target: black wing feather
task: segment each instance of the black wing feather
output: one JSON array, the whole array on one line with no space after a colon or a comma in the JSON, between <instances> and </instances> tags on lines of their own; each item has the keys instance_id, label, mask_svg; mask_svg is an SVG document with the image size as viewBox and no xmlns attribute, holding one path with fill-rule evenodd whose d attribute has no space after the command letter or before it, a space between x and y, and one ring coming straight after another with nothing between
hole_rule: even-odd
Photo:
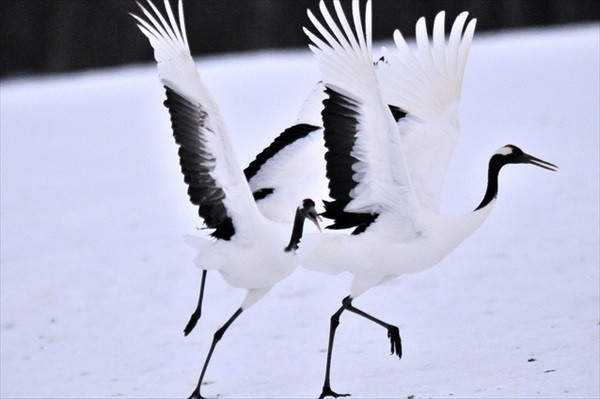
<instances>
[{"instance_id":1,"label":"black wing feather","mask_svg":"<svg viewBox=\"0 0 600 399\"><path fill-rule=\"evenodd\" d=\"M231 219L223 202L225 195L224 191L217 184L210 174L211 168L207 166L215 161L214 156L208 152L199 133L201 129L206 129L204 122L207 115L200 105L192 103L165 85L167 100L163 103L169 110L173 132L176 143L180 146L178 151L181 169L185 182L188 186L188 193L191 202L199 207L199 214L208 228L215 229L211 234L214 238L229 240L236 233Z\"/></svg>"},{"instance_id":2,"label":"black wing feather","mask_svg":"<svg viewBox=\"0 0 600 399\"><path fill-rule=\"evenodd\" d=\"M325 155L327 168L326 173L329 183L330 196L334 201L324 201L325 211L321 216L334 220L333 224L326 228L331 229L338 229L355 228L353 234L361 234L377 218L378 214L346 212L344 209L352 199L349 193L359 184L353 178L355 173L351 166L359 161L350 154L356 142L356 136L359 112L357 110L358 105L354 100L327 87L326 92L328 98L323 101L324 108L322 112L324 124L324 131L325 145L328 150Z\"/></svg>"}]
</instances>

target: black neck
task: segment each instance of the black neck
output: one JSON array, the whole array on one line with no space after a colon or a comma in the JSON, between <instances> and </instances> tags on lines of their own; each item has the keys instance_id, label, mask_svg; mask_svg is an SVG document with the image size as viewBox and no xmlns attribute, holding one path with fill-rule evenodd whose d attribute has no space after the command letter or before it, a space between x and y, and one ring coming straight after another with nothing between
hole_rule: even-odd
<instances>
[{"instance_id":1,"label":"black neck","mask_svg":"<svg viewBox=\"0 0 600 399\"><path fill-rule=\"evenodd\" d=\"M288 245L284 250L285 252L289 252L297 250L299 246L297 245L299 244L303 234L303 229L305 218L305 216L300 208L297 208L293 225L291 237L290 241Z\"/></svg>"},{"instance_id":2,"label":"black neck","mask_svg":"<svg viewBox=\"0 0 600 399\"><path fill-rule=\"evenodd\" d=\"M501 169L505 164L503 157L495 155L490 158L488 169L488 178L486 191L484 196L480 204L475 210L478 210L483 208L490 204L490 202L496 198L498 193L498 179L499 173Z\"/></svg>"}]
</instances>

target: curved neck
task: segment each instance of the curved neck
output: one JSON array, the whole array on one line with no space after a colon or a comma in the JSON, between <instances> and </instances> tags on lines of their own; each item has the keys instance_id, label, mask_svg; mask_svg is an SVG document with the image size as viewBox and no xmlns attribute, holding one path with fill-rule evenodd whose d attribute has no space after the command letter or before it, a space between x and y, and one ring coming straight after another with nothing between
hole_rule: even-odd
<instances>
[{"instance_id":1,"label":"curved neck","mask_svg":"<svg viewBox=\"0 0 600 399\"><path fill-rule=\"evenodd\" d=\"M303 213L300 208L297 208L294 220L290 241L288 245L284 250L285 252L289 252L297 250L299 246L297 245L299 244L303 234L303 228L305 219L305 215Z\"/></svg>"},{"instance_id":2,"label":"curved neck","mask_svg":"<svg viewBox=\"0 0 600 399\"><path fill-rule=\"evenodd\" d=\"M475 210L453 220L455 221L443 232L447 238L446 243L446 249L448 253L455 248L472 233L488 218L492 211L498 191L498 177L500 170L505 163L498 157L494 156L489 160L488 173L488 178L486 191L482 200Z\"/></svg>"},{"instance_id":3,"label":"curved neck","mask_svg":"<svg viewBox=\"0 0 600 399\"><path fill-rule=\"evenodd\" d=\"M476 211L481 209L487 206L497 197L498 191L498 179L499 173L501 169L504 164L500 157L494 156L489 160L487 186L485 194L481 202L475 210Z\"/></svg>"}]
</instances>

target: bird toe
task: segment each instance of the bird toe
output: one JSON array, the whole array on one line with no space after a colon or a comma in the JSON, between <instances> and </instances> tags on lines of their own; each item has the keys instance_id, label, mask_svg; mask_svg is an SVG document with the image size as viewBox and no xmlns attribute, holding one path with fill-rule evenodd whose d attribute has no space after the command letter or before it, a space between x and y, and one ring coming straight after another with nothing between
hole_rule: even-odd
<instances>
[{"instance_id":1,"label":"bird toe","mask_svg":"<svg viewBox=\"0 0 600 399\"><path fill-rule=\"evenodd\" d=\"M332 397L336 398L341 397L347 397L351 396L349 393L341 394L338 393L333 391L330 387L324 387L322 392L320 396L319 395L319 399L322 399L326 397Z\"/></svg>"},{"instance_id":2,"label":"bird toe","mask_svg":"<svg viewBox=\"0 0 600 399\"><path fill-rule=\"evenodd\" d=\"M391 355L396 354L400 359L402 356L402 348L400 335L398 327L394 326L390 326L388 329L388 338L390 339L391 349Z\"/></svg>"}]
</instances>

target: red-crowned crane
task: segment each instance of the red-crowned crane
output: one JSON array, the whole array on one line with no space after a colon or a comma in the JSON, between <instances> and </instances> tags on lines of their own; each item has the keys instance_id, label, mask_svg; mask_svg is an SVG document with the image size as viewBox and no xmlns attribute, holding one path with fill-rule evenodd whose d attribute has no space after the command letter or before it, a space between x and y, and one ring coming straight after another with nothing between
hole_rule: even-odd
<instances>
[{"instance_id":1,"label":"red-crowned crane","mask_svg":"<svg viewBox=\"0 0 600 399\"><path fill-rule=\"evenodd\" d=\"M306 238L303 243L302 265L331 272L347 271L353 274L353 281L348 295L331 318L324 385L320 397L348 396L331 390L330 373L333 343L340 316L346 309L386 328L392 351L400 357L402 353L399 329L355 307L353 301L368 289L403 274L422 271L438 263L481 225L491 212L498 194L498 176L502 167L509 164L531 164L555 171L557 166L528 155L514 145L501 146L489 159L487 187L481 203L470 213L456 218L439 213L439 198L443 179L458 133L458 106L464 70L476 22L471 19L463 33L467 13L460 14L452 28L447 46L444 37L444 13L438 14L433 27L433 49L430 48L424 20L417 22L418 60L397 31L394 36L398 54L384 49L384 59L374 66L371 37L371 2L367 1L363 24L358 0L352 3L353 26L348 22L339 1L334 1L337 23L322 1L320 7L323 24L309 11L309 17L318 35L305 28L320 68L327 95L322 113L326 149L326 171L332 201L326 202L323 216L335 221L329 228L354 228L353 234L329 234Z\"/></svg>"},{"instance_id":2,"label":"red-crowned crane","mask_svg":"<svg viewBox=\"0 0 600 399\"><path fill-rule=\"evenodd\" d=\"M154 14L139 5L147 20L136 16L140 28L152 45L160 74L160 80L165 87L167 99L164 104L170 112L173 134L178 145L180 164L191 202L199 207L199 214L208 228L212 229L212 239L187 236L186 241L198 250L197 265L204 269L198 305L185 330L186 336L193 328L200 315L206 269L217 269L228 284L247 290L247 295L241 305L215 334L204 364L196 387L190 397L200 399L202 383L214 349L228 328L240 314L262 298L278 282L290 275L298 263L295 253L303 233L303 227L306 217L318 226L318 217L313 199L302 199L294 212L297 203L288 203L290 215L294 215L293 224L270 220L260 212L255 200L268 196L274 189L252 191L247 181L263 173L270 158L287 156L281 149L293 142L293 137L316 130L319 126L304 126L286 131L273 144L263 151L244 173L238 164L230 137L215 102L201 80L191 56L187 40L181 0L179 4L179 27L167 0L165 4L168 22L149 0Z\"/></svg>"}]
</instances>

